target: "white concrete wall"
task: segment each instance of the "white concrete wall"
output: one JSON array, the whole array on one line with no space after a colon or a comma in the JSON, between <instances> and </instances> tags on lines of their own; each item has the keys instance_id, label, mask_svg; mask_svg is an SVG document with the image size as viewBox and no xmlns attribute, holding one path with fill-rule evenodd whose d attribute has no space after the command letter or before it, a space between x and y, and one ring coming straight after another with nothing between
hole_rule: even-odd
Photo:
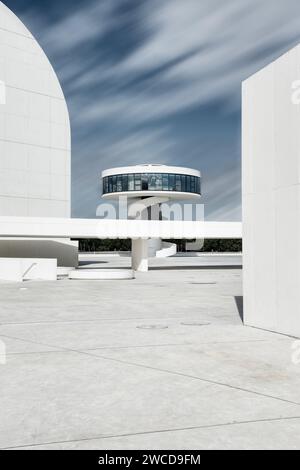
<instances>
[{"instance_id":1,"label":"white concrete wall","mask_svg":"<svg viewBox=\"0 0 300 470\"><path fill-rule=\"evenodd\" d=\"M176 255L177 251L177 247L176 243L172 243L163 241L161 250L157 251L156 253L156 257L159 258L163 258L170 257Z\"/></svg>"},{"instance_id":2,"label":"white concrete wall","mask_svg":"<svg viewBox=\"0 0 300 470\"><path fill-rule=\"evenodd\" d=\"M0 258L0 281L10 281L21 282L24 280L57 280L57 263L55 259L32 259L10 258Z\"/></svg>"},{"instance_id":3,"label":"white concrete wall","mask_svg":"<svg viewBox=\"0 0 300 470\"><path fill-rule=\"evenodd\" d=\"M64 96L57 78L46 56L32 35L22 23L4 4L0 2L0 150L0 215L66 217L70 216L70 149L71 145L69 116Z\"/></svg>"},{"instance_id":4,"label":"white concrete wall","mask_svg":"<svg viewBox=\"0 0 300 470\"><path fill-rule=\"evenodd\" d=\"M7 258L52 258L57 260L57 265L61 267L78 267L78 241L73 241L66 239L41 239L7 238L0 238L0 257Z\"/></svg>"},{"instance_id":5,"label":"white concrete wall","mask_svg":"<svg viewBox=\"0 0 300 470\"><path fill-rule=\"evenodd\" d=\"M300 105L292 103L292 83L300 78L300 46L298 46L253 76L243 83L243 155L242 160L243 172L243 252L244 280L244 319L246 324L286 334L300 336Z\"/></svg>"}]
</instances>

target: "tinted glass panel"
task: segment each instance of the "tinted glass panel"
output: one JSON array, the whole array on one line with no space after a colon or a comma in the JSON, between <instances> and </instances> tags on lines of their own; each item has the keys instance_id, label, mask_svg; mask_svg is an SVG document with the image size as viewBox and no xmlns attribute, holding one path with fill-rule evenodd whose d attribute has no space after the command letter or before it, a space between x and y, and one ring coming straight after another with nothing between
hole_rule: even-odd
<instances>
[{"instance_id":1,"label":"tinted glass panel","mask_svg":"<svg viewBox=\"0 0 300 470\"><path fill-rule=\"evenodd\" d=\"M128 177L128 189L129 191L133 191L134 189L134 178L133 174L129 174Z\"/></svg>"},{"instance_id":2,"label":"tinted glass panel","mask_svg":"<svg viewBox=\"0 0 300 470\"><path fill-rule=\"evenodd\" d=\"M156 188L156 175L154 174L149 174L148 183L148 190L155 190Z\"/></svg>"},{"instance_id":3,"label":"tinted glass panel","mask_svg":"<svg viewBox=\"0 0 300 470\"><path fill-rule=\"evenodd\" d=\"M163 188L161 188L165 191L167 191L169 189L168 182L168 174L163 174L162 177L162 184Z\"/></svg>"},{"instance_id":4,"label":"tinted glass panel","mask_svg":"<svg viewBox=\"0 0 300 470\"><path fill-rule=\"evenodd\" d=\"M156 174L156 190L162 190L162 174Z\"/></svg>"},{"instance_id":5,"label":"tinted glass panel","mask_svg":"<svg viewBox=\"0 0 300 470\"><path fill-rule=\"evenodd\" d=\"M117 192L122 192L122 176L120 175L118 176L117 177Z\"/></svg>"},{"instance_id":6,"label":"tinted glass panel","mask_svg":"<svg viewBox=\"0 0 300 470\"><path fill-rule=\"evenodd\" d=\"M149 175L146 174L142 175L142 190L148 190L148 176Z\"/></svg>"},{"instance_id":7,"label":"tinted glass panel","mask_svg":"<svg viewBox=\"0 0 300 470\"><path fill-rule=\"evenodd\" d=\"M122 190L124 191L128 191L128 175L123 175L122 178L122 188L123 188Z\"/></svg>"},{"instance_id":8,"label":"tinted glass panel","mask_svg":"<svg viewBox=\"0 0 300 470\"><path fill-rule=\"evenodd\" d=\"M108 192L108 180L105 176L105 178L103 178L103 192L104 194Z\"/></svg>"},{"instance_id":9,"label":"tinted glass panel","mask_svg":"<svg viewBox=\"0 0 300 470\"><path fill-rule=\"evenodd\" d=\"M175 175L171 174L169 174L169 190L171 191L175 191L176 187L175 189Z\"/></svg>"},{"instance_id":10,"label":"tinted glass panel","mask_svg":"<svg viewBox=\"0 0 300 470\"><path fill-rule=\"evenodd\" d=\"M117 190L117 176L113 176L113 192L116 192Z\"/></svg>"},{"instance_id":11,"label":"tinted glass panel","mask_svg":"<svg viewBox=\"0 0 300 470\"><path fill-rule=\"evenodd\" d=\"M134 177L135 186L134 189L136 191L140 191L141 189L141 174L135 174Z\"/></svg>"},{"instance_id":12,"label":"tinted glass panel","mask_svg":"<svg viewBox=\"0 0 300 470\"><path fill-rule=\"evenodd\" d=\"M186 178L186 191L189 192L191 191L191 178L192 177L188 176Z\"/></svg>"},{"instance_id":13,"label":"tinted glass panel","mask_svg":"<svg viewBox=\"0 0 300 470\"><path fill-rule=\"evenodd\" d=\"M176 175L176 191L181 191L181 175Z\"/></svg>"},{"instance_id":14,"label":"tinted glass panel","mask_svg":"<svg viewBox=\"0 0 300 470\"><path fill-rule=\"evenodd\" d=\"M194 194L195 190L195 177L193 176L191 176L191 192L193 192Z\"/></svg>"}]
</instances>

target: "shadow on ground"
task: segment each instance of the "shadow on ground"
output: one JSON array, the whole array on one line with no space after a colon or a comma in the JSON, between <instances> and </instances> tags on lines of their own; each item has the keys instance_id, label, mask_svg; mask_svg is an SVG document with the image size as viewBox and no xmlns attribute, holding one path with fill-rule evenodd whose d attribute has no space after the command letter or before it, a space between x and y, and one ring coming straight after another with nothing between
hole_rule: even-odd
<instances>
[{"instance_id":1,"label":"shadow on ground","mask_svg":"<svg viewBox=\"0 0 300 470\"><path fill-rule=\"evenodd\" d=\"M243 323L244 321L243 304L243 296L235 296L235 300L239 315Z\"/></svg>"},{"instance_id":2,"label":"shadow on ground","mask_svg":"<svg viewBox=\"0 0 300 470\"><path fill-rule=\"evenodd\" d=\"M99 260L95 261L79 261L79 266L88 266L98 264L108 264L108 261L102 261Z\"/></svg>"}]
</instances>

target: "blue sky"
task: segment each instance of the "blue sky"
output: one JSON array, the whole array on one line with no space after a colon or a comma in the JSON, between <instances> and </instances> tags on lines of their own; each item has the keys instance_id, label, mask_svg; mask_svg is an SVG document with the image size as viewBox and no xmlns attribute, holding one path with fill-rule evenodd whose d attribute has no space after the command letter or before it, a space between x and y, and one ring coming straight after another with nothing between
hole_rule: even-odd
<instances>
[{"instance_id":1,"label":"blue sky","mask_svg":"<svg viewBox=\"0 0 300 470\"><path fill-rule=\"evenodd\" d=\"M73 146L72 157L72 215L78 217L94 217L99 200L99 180L102 169L122 165L142 163L159 163L193 167L201 170L203 177L203 187L206 218L212 220L241 220L240 169L241 152L240 131L240 90L242 81L300 41L300 0L58 0L4 0L5 4L18 15L38 40L53 64L61 83L67 100L71 118Z\"/></svg>"}]
</instances>

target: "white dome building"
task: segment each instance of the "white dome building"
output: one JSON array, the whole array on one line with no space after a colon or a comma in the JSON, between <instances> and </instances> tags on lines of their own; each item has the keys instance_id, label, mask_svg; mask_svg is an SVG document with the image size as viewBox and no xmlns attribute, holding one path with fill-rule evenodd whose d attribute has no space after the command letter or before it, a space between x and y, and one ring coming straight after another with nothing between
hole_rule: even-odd
<instances>
[{"instance_id":1,"label":"white dome building","mask_svg":"<svg viewBox=\"0 0 300 470\"><path fill-rule=\"evenodd\" d=\"M65 99L58 79L48 59L36 40L20 20L0 1L0 217L25 217L70 218L71 144L71 139L69 115ZM0 257L11 257L31 258L42 257L57 258L60 265L77 264L77 243L64 240L52 240L1 238L0 245Z\"/></svg>"},{"instance_id":2,"label":"white dome building","mask_svg":"<svg viewBox=\"0 0 300 470\"><path fill-rule=\"evenodd\" d=\"M27 216L70 217L70 202L71 144L69 114L64 96L56 75L47 57L37 42L25 26L4 4L0 1L0 158L0 216Z\"/></svg>"}]
</instances>

